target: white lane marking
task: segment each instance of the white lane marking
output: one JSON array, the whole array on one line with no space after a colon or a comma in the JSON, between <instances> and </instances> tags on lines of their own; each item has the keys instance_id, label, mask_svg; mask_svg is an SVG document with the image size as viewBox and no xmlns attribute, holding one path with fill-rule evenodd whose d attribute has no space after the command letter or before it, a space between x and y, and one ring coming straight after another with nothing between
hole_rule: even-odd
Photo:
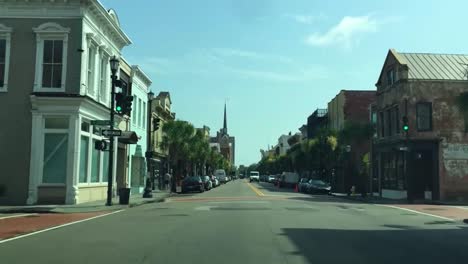
<instances>
[{"instance_id":1,"label":"white lane marking","mask_svg":"<svg viewBox=\"0 0 468 264\"><path fill-rule=\"evenodd\" d=\"M107 216L118 213L119 213L125 210L123 209L120 210L105 214L96 216L89 218L76 221L68 223L53 227L26 234L10 238L2 240L0 240L0 244L14 240L30 236L49 231L67 226L83 222L95 219L102 217Z\"/></svg>"},{"instance_id":2,"label":"white lane marking","mask_svg":"<svg viewBox=\"0 0 468 264\"><path fill-rule=\"evenodd\" d=\"M455 222L455 220L450 218L445 217L432 214L422 212L406 208L399 207L395 206L387 205L383 205L375 204L378 206L391 208L398 209L406 211L423 215L430 216L441 219L449 221Z\"/></svg>"},{"instance_id":3,"label":"white lane marking","mask_svg":"<svg viewBox=\"0 0 468 264\"><path fill-rule=\"evenodd\" d=\"M0 217L0 220L4 219L13 218L26 216L33 215L38 215L36 214L17 214L19 215L14 215L2 217Z\"/></svg>"},{"instance_id":4,"label":"white lane marking","mask_svg":"<svg viewBox=\"0 0 468 264\"><path fill-rule=\"evenodd\" d=\"M458 206L452 206L459 209L468 210L468 207Z\"/></svg>"},{"instance_id":5,"label":"white lane marking","mask_svg":"<svg viewBox=\"0 0 468 264\"><path fill-rule=\"evenodd\" d=\"M269 204L272 202L266 201L213 201L208 203L217 204L224 204L235 203L239 203L256 204Z\"/></svg>"},{"instance_id":6,"label":"white lane marking","mask_svg":"<svg viewBox=\"0 0 468 264\"><path fill-rule=\"evenodd\" d=\"M210 211L212 207L213 208L218 207L216 206L201 206L199 207L195 207L194 210L201 211Z\"/></svg>"}]
</instances>

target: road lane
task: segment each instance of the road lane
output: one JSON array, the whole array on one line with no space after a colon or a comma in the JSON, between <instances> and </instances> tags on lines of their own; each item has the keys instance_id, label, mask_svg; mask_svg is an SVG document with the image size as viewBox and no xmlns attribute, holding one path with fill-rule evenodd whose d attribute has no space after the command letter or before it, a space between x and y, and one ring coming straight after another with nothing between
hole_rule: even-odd
<instances>
[{"instance_id":1,"label":"road lane","mask_svg":"<svg viewBox=\"0 0 468 264\"><path fill-rule=\"evenodd\" d=\"M130 209L120 213L0 245L0 256L9 263L109 263L309 263L460 263L459 259L467 259L467 228L456 224L437 221L431 217L368 204L357 203L325 196L312 196L290 192L268 191L268 185L252 183L266 195L258 196L245 182L239 180L201 194L192 194L176 197L167 203L152 204ZM268 196L273 193L280 196Z\"/></svg>"}]
</instances>

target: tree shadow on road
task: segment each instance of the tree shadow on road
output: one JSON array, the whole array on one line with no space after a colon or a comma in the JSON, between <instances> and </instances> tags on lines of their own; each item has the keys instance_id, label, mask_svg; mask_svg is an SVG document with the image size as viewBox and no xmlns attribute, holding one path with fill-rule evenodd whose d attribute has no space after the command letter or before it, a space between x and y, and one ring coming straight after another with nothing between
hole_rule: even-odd
<instances>
[{"instance_id":1,"label":"tree shadow on road","mask_svg":"<svg viewBox=\"0 0 468 264\"><path fill-rule=\"evenodd\" d=\"M297 250L288 253L292 255L302 255L310 263L387 263L391 264L398 263L423 263L427 264L434 263L461 263L468 258L468 228L459 226L452 229L417 229L403 225L383 225L381 230L348 230L328 229L286 228L282 229L283 233L279 234L287 237L296 246Z\"/></svg>"}]
</instances>

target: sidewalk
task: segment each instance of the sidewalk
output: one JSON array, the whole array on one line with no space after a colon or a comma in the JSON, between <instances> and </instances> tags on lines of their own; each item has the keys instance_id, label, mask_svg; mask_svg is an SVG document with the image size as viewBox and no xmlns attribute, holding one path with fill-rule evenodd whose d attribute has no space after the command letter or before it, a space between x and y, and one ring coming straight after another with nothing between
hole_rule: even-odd
<instances>
[{"instance_id":1,"label":"sidewalk","mask_svg":"<svg viewBox=\"0 0 468 264\"><path fill-rule=\"evenodd\" d=\"M346 193L332 193L332 197L333 196L345 199L353 200L362 202L382 204L420 204L433 205L456 206L467 207L468 209L468 204L465 202L450 202L440 201L420 200L415 200L411 203L406 199L393 199L385 198L378 196L370 196L370 194L363 198L361 194L356 194L348 196Z\"/></svg>"},{"instance_id":2,"label":"sidewalk","mask_svg":"<svg viewBox=\"0 0 468 264\"><path fill-rule=\"evenodd\" d=\"M170 195L169 192L161 191L153 191L153 198L142 198L142 194L134 194L130 196L129 205L120 205L118 196L113 198L112 206L105 206L106 200L102 200L83 203L75 205L43 205L21 206L0 206L0 214L25 213L80 213L104 211L112 211L132 207L138 206L144 204L150 203L163 202Z\"/></svg>"},{"instance_id":3,"label":"sidewalk","mask_svg":"<svg viewBox=\"0 0 468 264\"><path fill-rule=\"evenodd\" d=\"M363 202L369 203L384 204L406 204L409 202L405 199L390 199L384 198L377 196L371 196L369 195L363 198L361 194L356 194L348 196L346 193L331 193L331 195L337 197L345 199Z\"/></svg>"}]
</instances>

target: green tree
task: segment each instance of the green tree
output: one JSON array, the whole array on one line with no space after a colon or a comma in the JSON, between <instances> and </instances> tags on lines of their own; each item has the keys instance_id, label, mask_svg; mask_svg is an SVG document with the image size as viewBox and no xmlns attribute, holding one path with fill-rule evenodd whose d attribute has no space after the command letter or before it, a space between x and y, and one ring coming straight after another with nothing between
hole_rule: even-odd
<instances>
[{"instance_id":1,"label":"green tree","mask_svg":"<svg viewBox=\"0 0 468 264\"><path fill-rule=\"evenodd\" d=\"M194 129L193 125L186 121L178 120L170 121L164 124L162 128L163 134L161 145L161 148L168 151L169 155L168 156L169 163L173 169L176 176L180 178L189 160L190 148L191 139L194 133Z\"/></svg>"}]
</instances>

